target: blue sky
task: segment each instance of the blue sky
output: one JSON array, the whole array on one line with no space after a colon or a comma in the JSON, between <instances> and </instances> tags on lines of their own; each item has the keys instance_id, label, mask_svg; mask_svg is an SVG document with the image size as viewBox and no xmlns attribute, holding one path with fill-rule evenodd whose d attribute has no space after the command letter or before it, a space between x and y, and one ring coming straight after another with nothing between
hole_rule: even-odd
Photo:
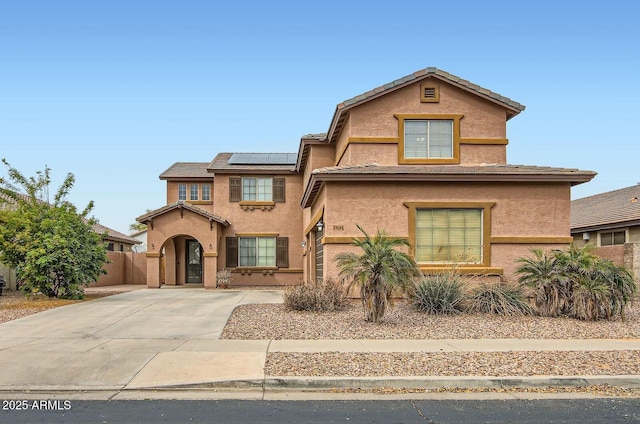
<instances>
[{"instance_id":1,"label":"blue sky","mask_svg":"<svg viewBox=\"0 0 640 424\"><path fill-rule=\"evenodd\" d=\"M640 27L630 1L465 1L303 1L93 0L0 0L0 155L28 176L49 165L56 188L68 171L78 179L69 199L82 209L90 199L95 201L94 213L101 223L122 232L143 212L166 204L165 185L157 176L176 161L210 161L219 151L296 152L301 134L327 131L336 103L432 65L527 105L527 110L508 122L508 163L567 167L598 171L594 181L573 188L573 199L640 183L638 167L640 76Z\"/></svg>"}]
</instances>

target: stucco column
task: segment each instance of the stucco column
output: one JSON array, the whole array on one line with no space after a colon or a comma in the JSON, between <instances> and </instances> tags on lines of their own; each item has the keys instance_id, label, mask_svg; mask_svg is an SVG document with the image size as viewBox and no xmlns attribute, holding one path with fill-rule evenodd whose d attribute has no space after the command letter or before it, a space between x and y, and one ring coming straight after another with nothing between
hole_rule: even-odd
<instances>
[{"instance_id":1,"label":"stucco column","mask_svg":"<svg viewBox=\"0 0 640 424\"><path fill-rule=\"evenodd\" d=\"M205 289L212 289L216 288L217 261L217 253L209 252L205 252L203 259L203 281Z\"/></svg>"},{"instance_id":2,"label":"stucco column","mask_svg":"<svg viewBox=\"0 0 640 424\"><path fill-rule=\"evenodd\" d=\"M149 252L146 256L147 258L147 288L160 288L160 253Z\"/></svg>"}]
</instances>

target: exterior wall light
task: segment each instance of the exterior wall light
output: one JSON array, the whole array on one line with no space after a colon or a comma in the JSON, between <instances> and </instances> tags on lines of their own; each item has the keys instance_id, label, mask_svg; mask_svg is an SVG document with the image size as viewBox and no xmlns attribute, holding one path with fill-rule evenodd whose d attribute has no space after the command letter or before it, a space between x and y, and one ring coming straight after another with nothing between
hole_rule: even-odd
<instances>
[{"instance_id":1,"label":"exterior wall light","mask_svg":"<svg viewBox=\"0 0 640 424\"><path fill-rule=\"evenodd\" d=\"M318 231L322 231L322 230L324 226L323 222L322 221L318 221L318 224L317 222L316 227Z\"/></svg>"}]
</instances>

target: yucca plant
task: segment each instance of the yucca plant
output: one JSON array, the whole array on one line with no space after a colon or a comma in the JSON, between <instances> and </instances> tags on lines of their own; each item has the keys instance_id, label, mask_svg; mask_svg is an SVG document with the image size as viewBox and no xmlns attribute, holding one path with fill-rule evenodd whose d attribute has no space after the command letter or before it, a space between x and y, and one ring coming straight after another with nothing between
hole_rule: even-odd
<instances>
[{"instance_id":1,"label":"yucca plant","mask_svg":"<svg viewBox=\"0 0 640 424\"><path fill-rule=\"evenodd\" d=\"M464 284L460 276L451 271L423 276L417 279L415 286L411 294L412 302L415 308L419 311L434 315L457 314L462 311L465 297Z\"/></svg>"},{"instance_id":2,"label":"yucca plant","mask_svg":"<svg viewBox=\"0 0 640 424\"><path fill-rule=\"evenodd\" d=\"M534 315L534 310L528 303L526 297L521 287L512 284L500 283L495 283L483 281L478 283L471 291L468 298L467 311L474 313L488 313L503 316L519 316Z\"/></svg>"},{"instance_id":3,"label":"yucca plant","mask_svg":"<svg viewBox=\"0 0 640 424\"><path fill-rule=\"evenodd\" d=\"M338 266L341 282L347 282L349 291L354 285L359 287L366 321L377 322L382 318L388 305L390 296L394 288L406 289L414 277L418 274L417 265L411 256L396 249L409 246L408 240L402 238L388 237L384 231L378 230L377 235L371 238L360 225L356 225L365 237L363 239L353 238L353 244L362 250L360 255L350 252L339 253L335 258Z\"/></svg>"}]
</instances>

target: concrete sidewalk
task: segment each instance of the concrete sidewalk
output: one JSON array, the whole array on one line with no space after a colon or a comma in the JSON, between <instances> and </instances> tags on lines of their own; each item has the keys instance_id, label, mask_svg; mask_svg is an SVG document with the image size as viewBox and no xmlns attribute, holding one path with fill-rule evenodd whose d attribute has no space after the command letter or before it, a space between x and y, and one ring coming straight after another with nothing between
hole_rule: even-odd
<instances>
[{"instance_id":1,"label":"concrete sidewalk","mask_svg":"<svg viewBox=\"0 0 640 424\"><path fill-rule=\"evenodd\" d=\"M195 389L248 389L261 392L279 390L398 387L404 388L475 387L535 387L607 384L628 387L640 387L640 376L574 376L418 377L335 378L305 376L295 377L267 376L264 371L267 354L275 352L454 352L541 351L595 351L640 350L640 339L557 340L553 339L371 340L218 340L229 316L236 306L249 303L277 303L282 301L282 291L205 290L196 288L180 290L139 290L58 308L0 325L0 392L53 392L90 391L106 393L143 392L148 396L157 391Z\"/></svg>"}]
</instances>

